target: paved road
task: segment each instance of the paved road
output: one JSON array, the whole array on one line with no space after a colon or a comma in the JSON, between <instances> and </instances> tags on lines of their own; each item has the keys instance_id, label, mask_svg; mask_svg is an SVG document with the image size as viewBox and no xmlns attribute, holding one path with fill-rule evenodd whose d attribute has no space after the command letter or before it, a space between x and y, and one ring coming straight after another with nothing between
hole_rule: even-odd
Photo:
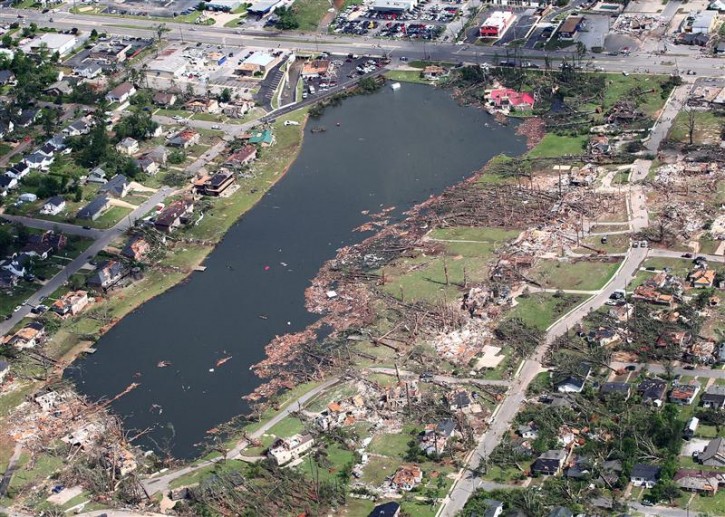
<instances>
[{"instance_id":1,"label":"paved road","mask_svg":"<svg viewBox=\"0 0 725 517\"><path fill-rule=\"evenodd\" d=\"M432 381L453 384L462 384L467 383L476 384L484 386L503 386L507 387L511 385L511 382L506 380L490 380L470 378L464 378L448 376L435 375ZM396 375L396 370L393 368L374 367L369 369L370 371L389 375ZM419 376L414 372L403 370L398 370L398 372L402 378L418 378Z\"/></svg>"},{"instance_id":2,"label":"paved road","mask_svg":"<svg viewBox=\"0 0 725 517\"><path fill-rule=\"evenodd\" d=\"M238 442L234 448L227 452L226 457L218 457L211 460L200 462L196 464L187 466L181 469L158 476L143 480L142 483L149 496L159 492L164 492L168 490L171 482L178 478L200 469L214 464L224 459L232 459L239 458L242 451L250 444L245 438ZM289 404L282 410L258 429L249 435L253 439L258 439L270 429L290 414L299 410L309 401L316 396L339 382L341 378L332 378L308 392Z\"/></svg>"},{"instance_id":3,"label":"paved road","mask_svg":"<svg viewBox=\"0 0 725 517\"><path fill-rule=\"evenodd\" d=\"M30 313L31 308L39 303L41 297L47 297L63 285L69 277L77 272L94 256L108 245L112 240L121 235L139 219L152 209L155 205L162 201L174 191L168 187L164 187L151 196L130 214L108 230L102 232L86 251L72 261L60 272L52 278L29 298L23 306L8 319L0 323L0 335L6 334L14 326Z\"/></svg>"},{"instance_id":4,"label":"paved road","mask_svg":"<svg viewBox=\"0 0 725 517\"><path fill-rule=\"evenodd\" d=\"M671 370L673 374L693 376L718 379L725 379L725 370L719 369L704 368L686 369L682 367L673 367ZM638 371L646 367L649 372L660 374L666 373L665 367L658 363L647 363L645 364L639 363L634 365ZM617 362L612 362L611 367L615 369L621 369L633 363Z\"/></svg>"},{"instance_id":5,"label":"paved road","mask_svg":"<svg viewBox=\"0 0 725 517\"><path fill-rule=\"evenodd\" d=\"M0 214L0 218L15 223L19 223L25 226L36 229L61 231L65 234L81 236L86 238L97 239L103 235L104 230L91 228L92 229L86 229L81 226L72 224L45 220L21 216L17 216L5 214Z\"/></svg>"},{"instance_id":6,"label":"paved road","mask_svg":"<svg viewBox=\"0 0 725 517\"><path fill-rule=\"evenodd\" d=\"M479 59L492 59L499 49L474 46L464 51L459 45L437 42L424 44L420 42L407 40L379 40L323 34L310 34L289 32L279 33L235 29L220 27L198 27L191 33L187 24L165 23L170 30L164 37L170 40L180 40L182 30L185 41L218 44L269 47L276 43L280 48L327 52L339 54L354 53L370 55L383 55L406 56L410 59L424 59L454 62L462 61L472 63ZM63 29L75 27L85 31L99 29L112 34L139 37L155 37L153 28L158 22L150 20L60 13L53 14L54 22L49 22L49 16L36 11L4 9L0 16L0 21L7 23L17 21L17 14L22 12L27 21ZM648 70L652 73L671 73L674 69L672 56L655 56L648 52L634 53L628 56L594 56L597 65L609 71L643 71ZM699 76L721 76L723 65L713 59L700 59L698 54L680 56L689 49L678 49L677 61L680 67L695 70ZM541 64L545 56L560 58L571 55L571 51L542 51L527 49L525 56L526 60Z\"/></svg>"},{"instance_id":7,"label":"paved road","mask_svg":"<svg viewBox=\"0 0 725 517\"><path fill-rule=\"evenodd\" d=\"M684 258L682 252L674 251L671 250L657 249L654 248L650 250L650 256L653 257L680 258ZM704 254L699 254L699 253L694 256L700 257L704 257L710 262L725 263L725 256L718 255Z\"/></svg>"}]
</instances>

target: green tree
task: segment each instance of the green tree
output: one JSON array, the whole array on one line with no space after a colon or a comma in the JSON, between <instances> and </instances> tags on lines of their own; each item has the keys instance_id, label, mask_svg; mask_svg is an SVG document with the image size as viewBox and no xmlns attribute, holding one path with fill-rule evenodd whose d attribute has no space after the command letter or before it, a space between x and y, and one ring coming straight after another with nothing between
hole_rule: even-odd
<instances>
[{"instance_id":1,"label":"green tree","mask_svg":"<svg viewBox=\"0 0 725 517\"><path fill-rule=\"evenodd\" d=\"M279 7L275 12L278 18L277 27L282 30L293 30L299 28L299 21L295 13L291 7Z\"/></svg>"},{"instance_id":2,"label":"green tree","mask_svg":"<svg viewBox=\"0 0 725 517\"><path fill-rule=\"evenodd\" d=\"M13 43L13 39L11 35L7 34L5 34L2 38L2 45L4 48L8 48L12 47Z\"/></svg>"},{"instance_id":3,"label":"green tree","mask_svg":"<svg viewBox=\"0 0 725 517\"><path fill-rule=\"evenodd\" d=\"M219 97L219 101L226 103L230 102L231 98L231 90L228 88L224 88L221 93Z\"/></svg>"},{"instance_id":4,"label":"green tree","mask_svg":"<svg viewBox=\"0 0 725 517\"><path fill-rule=\"evenodd\" d=\"M14 238L10 231L6 228L8 227L0 226L0 256L4 256L8 255L11 251Z\"/></svg>"}]
</instances>

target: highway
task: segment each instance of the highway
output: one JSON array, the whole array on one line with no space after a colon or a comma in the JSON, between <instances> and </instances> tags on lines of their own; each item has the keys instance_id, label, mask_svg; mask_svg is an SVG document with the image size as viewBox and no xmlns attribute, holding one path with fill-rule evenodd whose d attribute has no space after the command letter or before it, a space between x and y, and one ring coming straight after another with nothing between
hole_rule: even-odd
<instances>
[{"instance_id":1,"label":"highway","mask_svg":"<svg viewBox=\"0 0 725 517\"><path fill-rule=\"evenodd\" d=\"M164 34L164 39L232 46L272 47L343 54L352 53L381 56L388 53L393 59L401 57L438 61L475 63L490 60L506 51L496 47L463 46L452 43L430 42L424 45L420 42L407 40L362 39L357 37L293 32L254 31L211 26L191 27L187 24L168 22L166 26L170 31ZM629 72L672 73L675 69L675 60L680 69L691 69L701 76L721 77L724 66L715 58L705 58L689 49L676 47L677 54L657 55L650 51L634 52L627 56L590 55L593 64L614 72ZM18 22L17 15L22 12L25 21L62 29L77 28L83 31L99 30L118 35L138 37L156 37L155 27L160 22L144 19L72 14L66 12L43 14L38 11L4 9L0 14L0 21L4 23ZM572 51L545 51L526 49L524 56L526 60L541 64L547 56L555 60L572 56Z\"/></svg>"}]
</instances>

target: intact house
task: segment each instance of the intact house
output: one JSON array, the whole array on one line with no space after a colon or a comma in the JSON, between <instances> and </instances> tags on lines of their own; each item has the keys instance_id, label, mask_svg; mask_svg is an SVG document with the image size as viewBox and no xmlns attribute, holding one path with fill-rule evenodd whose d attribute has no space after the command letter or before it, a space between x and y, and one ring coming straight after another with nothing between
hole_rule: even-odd
<instances>
[{"instance_id":1,"label":"intact house","mask_svg":"<svg viewBox=\"0 0 725 517\"><path fill-rule=\"evenodd\" d=\"M133 155L139 151L139 144L137 140L131 137L127 137L117 143L115 147L117 151L123 154L129 155Z\"/></svg>"},{"instance_id":2,"label":"intact house","mask_svg":"<svg viewBox=\"0 0 725 517\"><path fill-rule=\"evenodd\" d=\"M114 176L100 187L98 193L104 195L116 198L122 198L126 196L130 189L130 184L125 176L118 174Z\"/></svg>"},{"instance_id":3,"label":"intact house","mask_svg":"<svg viewBox=\"0 0 725 517\"><path fill-rule=\"evenodd\" d=\"M151 249L150 244L143 238L139 236L135 236L129 239L129 240L121 252L122 256L138 262L143 259Z\"/></svg>"},{"instance_id":4,"label":"intact house","mask_svg":"<svg viewBox=\"0 0 725 517\"><path fill-rule=\"evenodd\" d=\"M393 490L402 491L410 491L422 482L422 470L417 465L406 465L398 468L394 475L390 478L390 486Z\"/></svg>"},{"instance_id":5,"label":"intact house","mask_svg":"<svg viewBox=\"0 0 725 517\"><path fill-rule=\"evenodd\" d=\"M638 391L644 404L651 404L657 407L661 407L666 399L666 395L668 384L666 381L659 379L644 379L638 386Z\"/></svg>"},{"instance_id":6,"label":"intact house","mask_svg":"<svg viewBox=\"0 0 725 517\"><path fill-rule=\"evenodd\" d=\"M178 133L168 140L167 144L172 147L175 147L185 149L194 145L198 144L200 140L200 134L193 130L189 129L184 129Z\"/></svg>"},{"instance_id":7,"label":"intact house","mask_svg":"<svg viewBox=\"0 0 725 517\"><path fill-rule=\"evenodd\" d=\"M659 479L661 471L661 467L654 465L639 463L632 467L630 475L630 480L633 485L639 487L651 488L654 487Z\"/></svg>"},{"instance_id":8,"label":"intact house","mask_svg":"<svg viewBox=\"0 0 725 517\"><path fill-rule=\"evenodd\" d=\"M12 86L17 85L17 80L15 74L10 70L0 70L0 85L10 85Z\"/></svg>"},{"instance_id":9,"label":"intact house","mask_svg":"<svg viewBox=\"0 0 725 517\"><path fill-rule=\"evenodd\" d=\"M570 374L564 375L555 380L554 385L559 393L580 393L583 389L586 381L589 377L591 373L591 366L586 363L581 363L577 369L577 371Z\"/></svg>"},{"instance_id":10,"label":"intact house","mask_svg":"<svg viewBox=\"0 0 725 517\"><path fill-rule=\"evenodd\" d=\"M91 170L86 178L86 182L89 183L103 184L107 182L106 176L106 172L99 166L98 166Z\"/></svg>"},{"instance_id":11,"label":"intact house","mask_svg":"<svg viewBox=\"0 0 725 517\"><path fill-rule=\"evenodd\" d=\"M14 129L14 125L13 121L9 120L0 120L0 138L4 138L10 134Z\"/></svg>"},{"instance_id":12,"label":"intact house","mask_svg":"<svg viewBox=\"0 0 725 517\"><path fill-rule=\"evenodd\" d=\"M533 475L556 475L560 473L568 456L568 452L564 449L560 449L556 450L550 450L541 454L534 462L531 467L531 471Z\"/></svg>"},{"instance_id":13,"label":"intact house","mask_svg":"<svg viewBox=\"0 0 725 517\"><path fill-rule=\"evenodd\" d=\"M143 173L150 175L154 175L158 172L160 168L159 163L151 157L147 155L144 155L134 160L136 164Z\"/></svg>"},{"instance_id":14,"label":"intact house","mask_svg":"<svg viewBox=\"0 0 725 517\"><path fill-rule=\"evenodd\" d=\"M419 448L428 456L433 456L442 454L449 439L456 435L457 423L452 419L447 419L435 424L428 424L419 436Z\"/></svg>"},{"instance_id":15,"label":"intact house","mask_svg":"<svg viewBox=\"0 0 725 517\"><path fill-rule=\"evenodd\" d=\"M719 385L714 385L706 389L700 399L700 403L704 408L722 410L725 406L725 386Z\"/></svg>"},{"instance_id":16,"label":"intact house","mask_svg":"<svg viewBox=\"0 0 725 517\"><path fill-rule=\"evenodd\" d=\"M613 396L621 396L624 400L628 400L631 394L631 388L629 384L624 382L604 382L600 387L599 392L600 398L607 398Z\"/></svg>"},{"instance_id":17,"label":"intact house","mask_svg":"<svg viewBox=\"0 0 725 517\"><path fill-rule=\"evenodd\" d=\"M92 200L78 211L75 218L95 221L99 217L110 207L110 202L108 197L104 195L99 195Z\"/></svg>"},{"instance_id":18,"label":"intact house","mask_svg":"<svg viewBox=\"0 0 725 517\"><path fill-rule=\"evenodd\" d=\"M160 231L166 233L171 233L183 223L185 216L193 211L193 203L189 200L178 200L172 203L158 214L154 223L155 228Z\"/></svg>"},{"instance_id":19,"label":"intact house","mask_svg":"<svg viewBox=\"0 0 725 517\"><path fill-rule=\"evenodd\" d=\"M102 74L103 70L103 66L96 61L91 60L87 60L82 63L78 66L74 67L73 72L74 74L87 79L92 79Z\"/></svg>"},{"instance_id":20,"label":"intact house","mask_svg":"<svg viewBox=\"0 0 725 517\"><path fill-rule=\"evenodd\" d=\"M123 103L135 94L137 90L131 83L126 82L117 86L110 91L106 95L106 100L112 103L116 102L119 103Z\"/></svg>"},{"instance_id":21,"label":"intact house","mask_svg":"<svg viewBox=\"0 0 725 517\"><path fill-rule=\"evenodd\" d=\"M699 392L701 387L697 381L692 381L687 384L678 384L673 387L669 395L669 399L671 403L682 405L691 405Z\"/></svg>"},{"instance_id":22,"label":"intact house","mask_svg":"<svg viewBox=\"0 0 725 517\"><path fill-rule=\"evenodd\" d=\"M47 170L53 162L54 160L53 156L48 156L38 151L32 153L28 156L24 158L24 161L30 169L36 170L37 169L43 170Z\"/></svg>"},{"instance_id":23,"label":"intact house","mask_svg":"<svg viewBox=\"0 0 725 517\"><path fill-rule=\"evenodd\" d=\"M91 124L89 120L85 118L80 119L75 121L68 126L63 130L63 133L69 136L77 136L84 135L89 133L91 128Z\"/></svg>"},{"instance_id":24,"label":"intact house","mask_svg":"<svg viewBox=\"0 0 725 517\"><path fill-rule=\"evenodd\" d=\"M111 287L117 283L127 274L128 270L124 264L117 260L107 260L98 265L94 273L86 279L86 284L90 287L98 288L105 290Z\"/></svg>"},{"instance_id":25,"label":"intact house","mask_svg":"<svg viewBox=\"0 0 725 517\"><path fill-rule=\"evenodd\" d=\"M66 203L65 199L61 196L55 196L48 199L44 204L40 211L41 214L50 215L56 215L62 212L66 207Z\"/></svg>"},{"instance_id":26,"label":"intact house","mask_svg":"<svg viewBox=\"0 0 725 517\"><path fill-rule=\"evenodd\" d=\"M725 467L725 438L719 437L710 441L702 453L701 451L697 458L698 462L705 466L712 467L716 467L720 468Z\"/></svg>"},{"instance_id":27,"label":"intact house","mask_svg":"<svg viewBox=\"0 0 725 517\"><path fill-rule=\"evenodd\" d=\"M34 321L19 330L7 340L7 344L20 349L29 348L33 348L42 343L46 336L45 328L41 322Z\"/></svg>"},{"instance_id":28,"label":"intact house","mask_svg":"<svg viewBox=\"0 0 725 517\"><path fill-rule=\"evenodd\" d=\"M173 106L176 102L177 98L175 94L162 92L158 92L153 95L152 101L156 106L165 107Z\"/></svg>"},{"instance_id":29,"label":"intact house","mask_svg":"<svg viewBox=\"0 0 725 517\"><path fill-rule=\"evenodd\" d=\"M534 422L531 422L528 424L517 427L517 432L523 439L528 440L533 440L537 439L539 435L538 428Z\"/></svg>"},{"instance_id":30,"label":"intact house","mask_svg":"<svg viewBox=\"0 0 725 517\"><path fill-rule=\"evenodd\" d=\"M25 162L21 161L11 167L6 173L6 175L12 178L19 180L26 176L26 175L30 173L30 169Z\"/></svg>"},{"instance_id":31,"label":"intact house","mask_svg":"<svg viewBox=\"0 0 725 517\"><path fill-rule=\"evenodd\" d=\"M268 450L268 454L278 465L282 465L300 457L311 449L314 444L314 438L309 434L302 435L297 434L289 438L276 440Z\"/></svg>"},{"instance_id":32,"label":"intact house","mask_svg":"<svg viewBox=\"0 0 725 517\"><path fill-rule=\"evenodd\" d=\"M673 480L680 489L707 495L715 495L721 483L725 484L725 475L719 472L685 469L679 469L674 475Z\"/></svg>"},{"instance_id":33,"label":"intact house","mask_svg":"<svg viewBox=\"0 0 725 517\"><path fill-rule=\"evenodd\" d=\"M240 167L246 165L256 159L257 155L257 148L252 145L246 145L241 148L230 155L226 160L225 165L236 167Z\"/></svg>"},{"instance_id":34,"label":"intact house","mask_svg":"<svg viewBox=\"0 0 725 517\"><path fill-rule=\"evenodd\" d=\"M26 109L22 110L19 116L16 120L18 126L26 128L30 126L37 121L40 115L40 109L31 107Z\"/></svg>"},{"instance_id":35,"label":"intact house","mask_svg":"<svg viewBox=\"0 0 725 517\"><path fill-rule=\"evenodd\" d=\"M80 313L89 303L89 300L87 291L79 290L67 293L53 303L51 309L62 317L66 317Z\"/></svg>"},{"instance_id":36,"label":"intact house","mask_svg":"<svg viewBox=\"0 0 725 517\"><path fill-rule=\"evenodd\" d=\"M5 196L7 195L7 192L17 187L18 183L18 180L5 174L5 175L0 176L0 191L2 191L2 195Z\"/></svg>"}]
</instances>

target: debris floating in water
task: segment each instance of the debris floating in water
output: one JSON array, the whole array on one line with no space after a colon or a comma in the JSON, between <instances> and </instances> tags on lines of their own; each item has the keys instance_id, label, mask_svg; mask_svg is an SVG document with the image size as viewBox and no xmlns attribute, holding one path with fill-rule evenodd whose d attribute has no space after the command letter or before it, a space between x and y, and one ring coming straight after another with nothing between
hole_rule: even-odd
<instances>
[{"instance_id":1,"label":"debris floating in water","mask_svg":"<svg viewBox=\"0 0 725 517\"><path fill-rule=\"evenodd\" d=\"M162 360L157 363L157 367L160 368L164 368L170 366L172 363L170 361Z\"/></svg>"},{"instance_id":2,"label":"debris floating in water","mask_svg":"<svg viewBox=\"0 0 725 517\"><path fill-rule=\"evenodd\" d=\"M211 368L210 367L209 372L213 373L215 370L214 368Z\"/></svg>"},{"instance_id":3,"label":"debris floating in water","mask_svg":"<svg viewBox=\"0 0 725 517\"><path fill-rule=\"evenodd\" d=\"M215 365L217 367L219 367L227 362L232 359L232 356L226 356L228 357L224 357L218 360Z\"/></svg>"}]
</instances>

